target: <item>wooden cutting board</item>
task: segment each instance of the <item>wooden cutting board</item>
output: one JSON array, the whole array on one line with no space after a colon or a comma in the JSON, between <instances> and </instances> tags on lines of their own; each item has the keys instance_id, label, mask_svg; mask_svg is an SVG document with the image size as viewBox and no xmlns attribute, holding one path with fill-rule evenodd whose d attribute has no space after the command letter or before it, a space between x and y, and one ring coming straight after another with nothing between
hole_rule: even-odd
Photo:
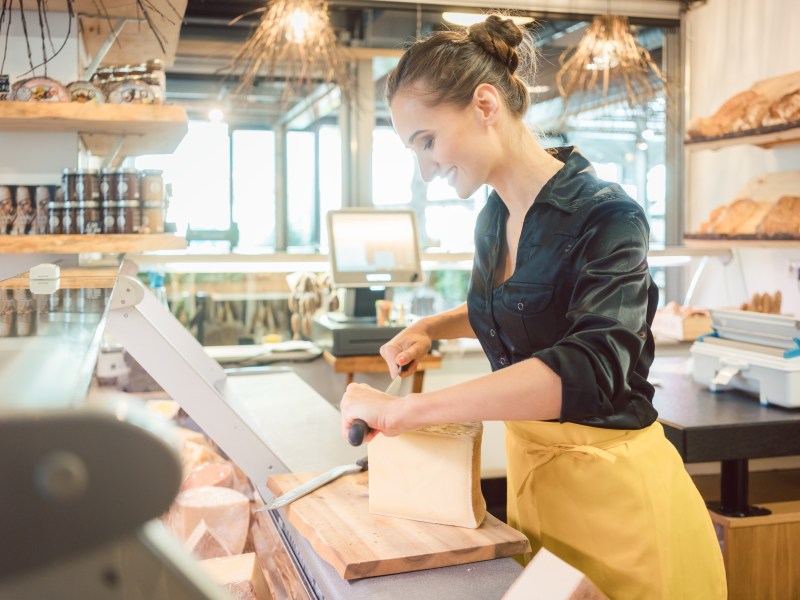
<instances>
[{"instance_id":1,"label":"wooden cutting board","mask_svg":"<svg viewBox=\"0 0 800 600\"><path fill-rule=\"evenodd\" d=\"M476 529L434 524L370 514L368 508L368 472L342 477L287 506L288 519L309 542L318 554L336 569L342 578L347 580L407 572L511 556L530 551L529 542L523 534L488 514L480 527ZM268 481L268 487L276 496L287 492L319 473L291 473L271 476Z\"/></svg>"}]
</instances>

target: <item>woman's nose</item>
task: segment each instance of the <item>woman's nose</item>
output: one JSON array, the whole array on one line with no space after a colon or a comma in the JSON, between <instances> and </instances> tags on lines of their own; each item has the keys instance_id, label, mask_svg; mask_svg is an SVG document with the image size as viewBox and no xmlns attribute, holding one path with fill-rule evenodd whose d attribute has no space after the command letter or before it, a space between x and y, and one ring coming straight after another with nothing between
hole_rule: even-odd
<instances>
[{"instance_id":1,"label":"woman's nose","mask_svg":"<svg viewBox=\"0 0 800 600\"><path fill-rule=\"evenodd\" d=\"M420 159L419 162L420 174L423 180L427 183L431 182L435 176L438 168L438 164L434 161L428 160L424 160Z\"/></svg>"}]
</instances>

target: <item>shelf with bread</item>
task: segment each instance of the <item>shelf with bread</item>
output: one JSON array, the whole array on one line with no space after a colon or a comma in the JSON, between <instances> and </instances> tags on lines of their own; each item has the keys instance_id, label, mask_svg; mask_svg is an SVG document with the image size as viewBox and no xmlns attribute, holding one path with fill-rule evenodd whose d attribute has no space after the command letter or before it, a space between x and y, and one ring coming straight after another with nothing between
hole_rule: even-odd
<instances>
[{"instance_id":1,"label":"shelf with bread","mask_svg":"<svg viewBox=\"0 0 800 600\"><path fill-rule=\"evenodd\" d=\"M685 141L685 145L690 151L709 150L718 150L722 148L747 144L767 149L780 145L800 142L800 120L791 123L787 123L747 130L716 136L690 138Z\"/></svg>"},{"instance_id":2,"label":"shelf with bread","mask_svg":"<svg viewBox=\"0 0 800 600\"><path fill-rule=\"evenodd\" d=\"M697 231L685 234L684 241L687 246L698 248L734 247L757 248L800 247L800 171L787 171L762 174L752 179L736 194L735 199L712 210L707 219L699 227Z\"/></svg>"},{"instance_id":3,"label":"shelf with bread","mask_svg":"<svg viewBox=\"0 0 800 600\"><path fill-rule=\"evenodd\" d=\"M86 148L96 156L107 156L115 150L118 155L168 154L173 152L188 131L188 119L184 108L170 105L102 104L31 102L0 102L0 132L78 132ZM115 147L122 136L120 148Z\"/></svg>"},{"instance_id":4,"label":"shelf with bread","mask_svg":"<svg viewBox=\"0 0 800 600\"><path fill-rule=\"evenodd\" d=\"M731 97L712 116L695 118L689 124L685 146L689 151L714 150L730 146L747 144L768 148L780 145L800 142L800 72L794 72L757 82L748 89Z\"/></svg>"}]
</instances>

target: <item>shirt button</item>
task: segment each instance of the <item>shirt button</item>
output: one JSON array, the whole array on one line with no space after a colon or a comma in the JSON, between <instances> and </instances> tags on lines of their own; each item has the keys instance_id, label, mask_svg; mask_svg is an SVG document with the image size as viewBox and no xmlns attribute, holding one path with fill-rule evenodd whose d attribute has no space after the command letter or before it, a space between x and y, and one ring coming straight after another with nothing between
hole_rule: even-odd
<instances>
[{"instance_id":1,"label":"shirt button","mask_svg":"<svg viewBox=\"0 0 800 600\"><path fill-rule=\"evenodd\" d=\"M522 311L524 307L524 306L522 302L519 302L517 305L518 310Z\"/></svg>"},{"instance_id":2,"label":"shirt button","mask_svg":"<svg viewBox=\"0 0 800 600\"><path fill-rule=\"evenodd\" d=\"M496 333L497 332L493 329L490 329L489 333L490 335L490 337L495 337Z\"/></svg>"},{"instance_id":3,"label":"shirt button","mask_svg":"<svg viewBox=\"0 0 800 600\"><path fill-rule=\"evenodd\" d=\"M499 363L501 366L505 366L509 364L508 361L508 359L504 357L502 357L499 359Z\"/></svg>"}]
</instances>

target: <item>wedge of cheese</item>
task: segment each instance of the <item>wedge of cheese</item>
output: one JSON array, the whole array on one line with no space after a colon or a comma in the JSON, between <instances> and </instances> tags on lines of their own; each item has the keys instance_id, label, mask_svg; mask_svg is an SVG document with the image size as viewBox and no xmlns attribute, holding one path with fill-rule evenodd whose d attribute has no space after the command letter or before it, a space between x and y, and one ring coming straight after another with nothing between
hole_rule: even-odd
<instances>
[{"instance_id":1,"label":"wedge of cheese","mask_svg":"<svg viewBox=\"0 0 800 600\"><path fill-rule=\"evenodd\" d=\"M218 487L233 487L233 482L234 470L231 464L227 463L206 463L198 466L193 469L184 480L181 485L181 491L197 487L211 486Z\"/></svg>"},{"instance_id":2,"label":"wedge of cheese","mask_svg":"<svg viewBox=\"0 0 800 600\"><path fill-rule=\"evenodd\" d=\"M368 445L369 471L369 508L371 513L435 523L472 528L478 528L486 515L486 504L480 488L480 451L483 426L480 422L434 426L392 437L379 435Z\"/></svg>"},{"instance_id":3,"label":"wedge of cheese","mask_svg":"<svg viewBox=\"0 0 800 600\"><path fill-rule=\"evenodd\" d=\"M240 554L244 549L249 528L250 510L250 501L244 494L232 489L221 487L196 487L181 492L176 498L171 511L170 526L183 541L187 540L201 521L204 521L208 530L227 550L231 554Z\"/></svg>"},{"instance_id":4,"label":"wedge of cheese","mask_svg":"<svg viewBox=\"0 0 800 600\"><path fill-rule=\"evenodd\" d=\"M188 551L197 558L201 560L229 556L230 552L225 547L213 534L208 528L204 520L201 520L190 536L186 539L185 545Z\"/></svg>"},{"instance_id":5,"label":"wedge of cheese","mask_svg":"<svg viewBox=\"0 0 800 600\"><path fill-rule=\"evenodd\" d=\"M232 597L237 600L272 600L273 596L268 585L259 561L254 553L248 553L234 556L224 557L200 561L202 567L216 583L226 588Z\"/></svg>"},{"instance_id":6,"label":"wedge of cheese","mask_svg":"<svg viewBox=\"0 0 800 600\"><path fill-rule=\"evenodd\" d=\"M608 600L607 596L595 586L593 582L580 571L554 555L542 547L504 595L502 600Z\"/></svg>"},{"instance_id":7,"label":"wedge of cheese","mask_svg":"<svg viewBox=\"0 0 800 600\"><path fill-rule=\"evenodd\" d=\"M220 455L209 447L205 445L190 441L185 441L182 446L180 458L183 469L183 474L184 478L188 477L191 472L201 465L208 463L224 463L225 461Z\"/></svg>"}]
</instances>

